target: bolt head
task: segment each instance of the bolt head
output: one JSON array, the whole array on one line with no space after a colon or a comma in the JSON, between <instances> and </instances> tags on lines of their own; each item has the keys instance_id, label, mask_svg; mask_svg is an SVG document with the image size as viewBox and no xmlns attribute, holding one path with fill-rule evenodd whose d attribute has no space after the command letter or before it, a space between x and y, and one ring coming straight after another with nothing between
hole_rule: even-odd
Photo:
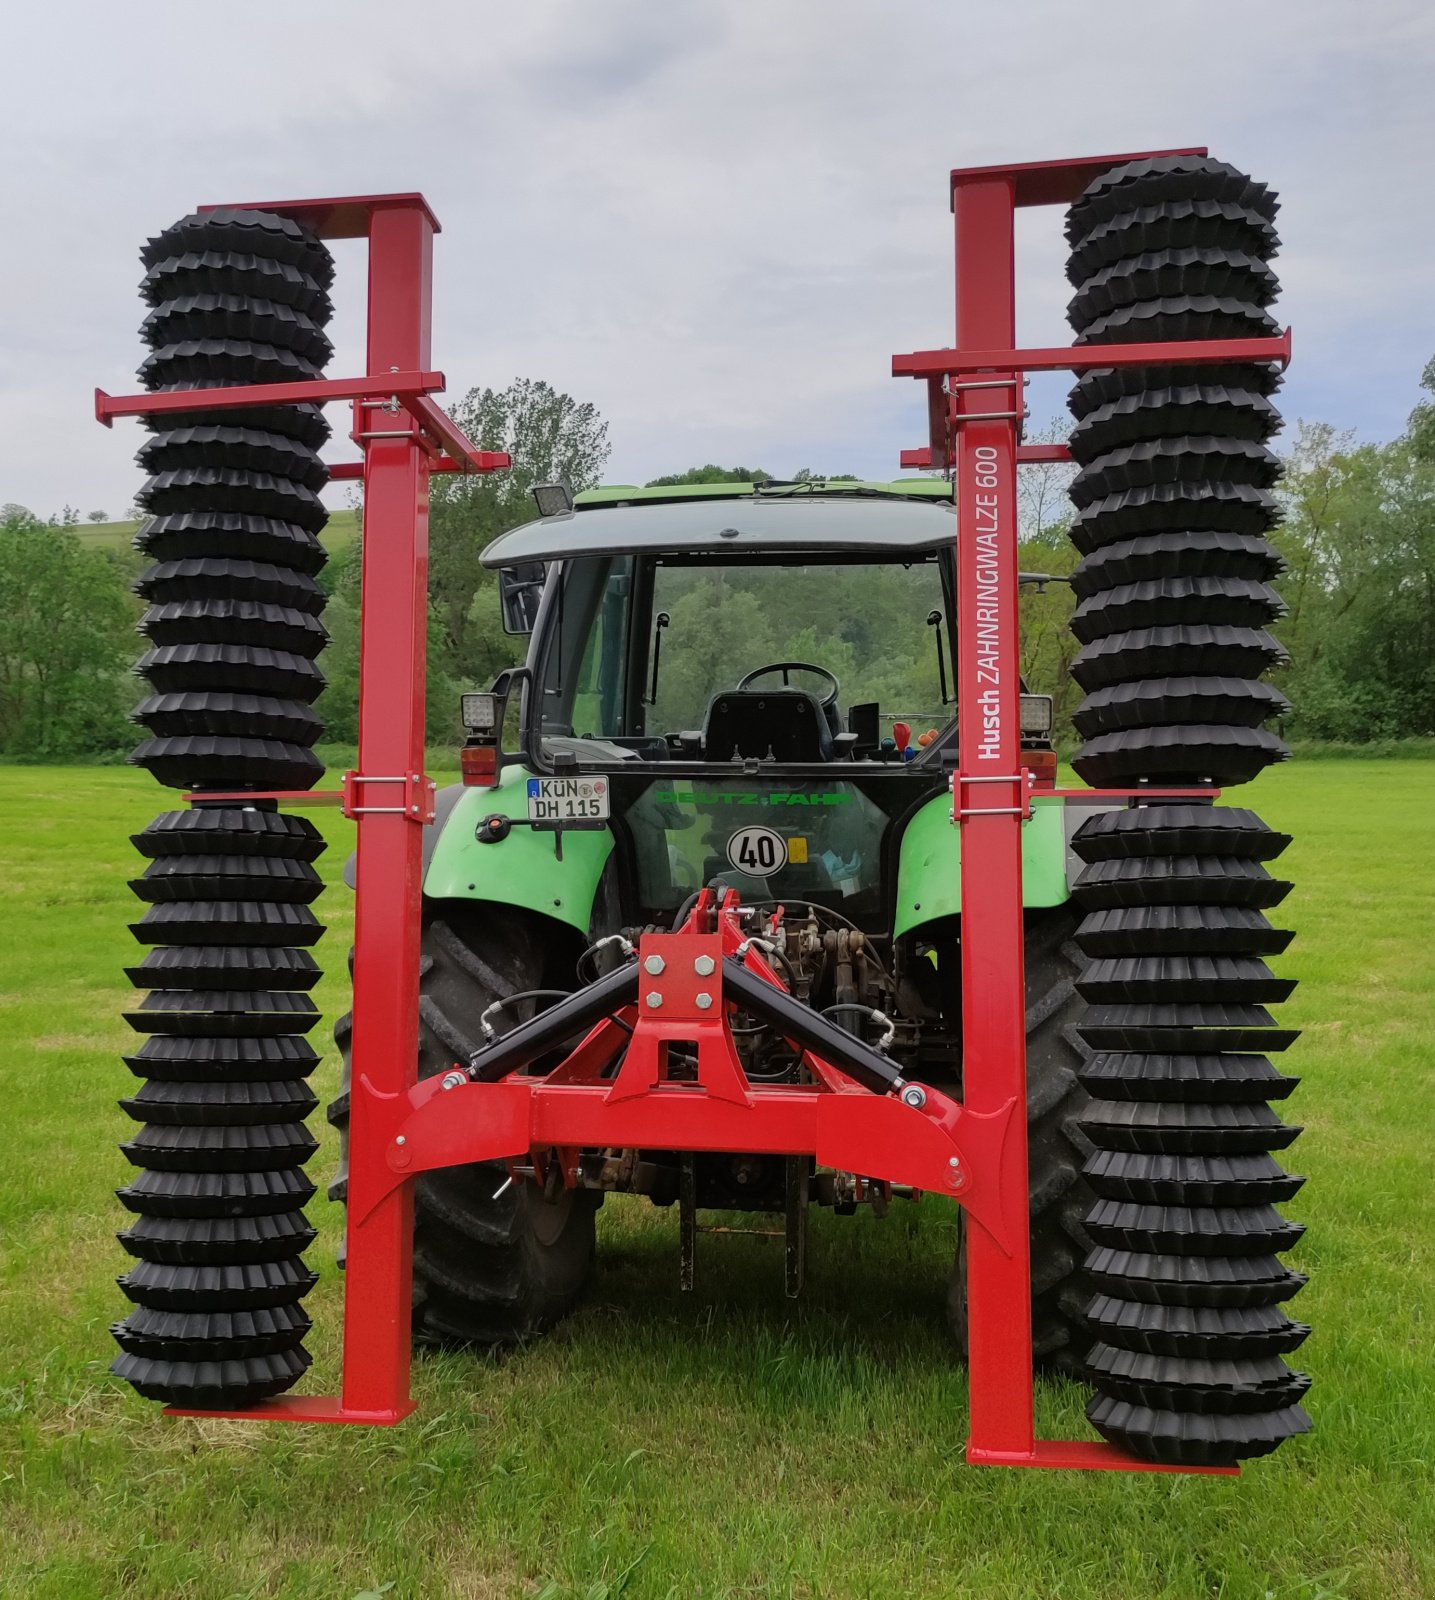
<instances>
[{"instance_id":1,"label":"bolt head","mask_svg":"<svg viewBox=\"0 0 1435 1600\"><path fill-rule=\"evenodd\" d=\"M402 1146L406 1145L406 1137L403 1135L398 1135L395 1139L395 1144L398 1146Z\"/></svg>"},{"instance_id":2,"label":"bolt head","mask_svg":"<svg viewBox=\"0 0 1435 1600\"><path fill-rule=\"evenodd\" d=\"M920 1085L909 1085L901 1091L900 1098L905 1105L915 1109L920 1109L925 1106L927 1098L925 1091Z\"/></svg>"},{"instance_id":3,"label":"bolt head","mask_svg":"<svg viewBox=\"0 0 1435 1600\"><path fill-rule=\"evenodd\" d=\"M647 994L645 998L646 1004L650 1009L657 1009L661 1007L663 1003L663 997L658 991L652 991Z\"/></svg>"},{"instance_id":4,"label":"bolt head","mask_svg":"<svg viewBox=\"0 0 1435 1600\"><path fill-rule=\"evenodd\" d=\"M695 996L695 1003L698 1009L703 1010L709 1009L713 1004L713 996L709 993L705 992L701 992Z\"/></svg>"},{"instance_id":5,"label":"bolt head","mask_svg":"<svg viewBox=\"0 0 1435 1600\"><path fill-rule=\"evenodd\" d=\"M445 1091L450 1091L462 1085L468 1081L466 1074L455 1069L444 1075L441 1081L441 1088Z\"/></svg>"},{"instance_id":6,"label":"bolt head","mask_svg":"<svg viewBox=\"0 0 1435 1600\"><path fill-rule=\"evenodd\" d=\"M653 954L645 958L643 965L646 972L653 976L660 975L665 969L665 960L659 955Z\"/></svg>"},{"instance_id":7,"label":"bolt head","mask_svg":"<svg viewBox=\"0 0 1435 1600\"><path fill-rule=\"evenodd\" d=\"M701 977L711 976L715 970L715 961L711 956L701 955L694 960L694 971Z\"/></svg>"},{"instance_id":8,"label":"bolt head","mask_svg":"<svg viewBox=\"0 0 1435 1600\"><path fill-rule=\"evenodd\" d=\"M949 1159L948 1166L955 1171L960 1170L961 1164L959 1157L954 1156Z\"/></svg>"}]
</instances>

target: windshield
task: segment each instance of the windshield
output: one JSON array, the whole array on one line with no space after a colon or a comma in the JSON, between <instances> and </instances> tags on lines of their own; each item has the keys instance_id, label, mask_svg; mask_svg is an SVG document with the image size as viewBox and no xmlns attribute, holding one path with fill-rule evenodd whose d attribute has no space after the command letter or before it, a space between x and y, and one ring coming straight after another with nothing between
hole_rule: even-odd
<instances>
[{"instance_id":1,"label":"windshield","mask_svg":"<svg viewBox=\"0 0 1435 1600\"><path fill-rule=\"evenodd\" d=\"M940 727L947 719L939 676L936 613L945 652L948 604L937 554L905 552L902 560L805 561L619 557L569 562L561 595L561 612L544 668L544 732L591 738L667 737L703 727L714 695L735 689L745 676L775 663L808 662L821 673L790 672L790 686L836 702L833 720L845 726L851 707L876 705L885 723L904 719L918 728ZM784 679L780 672L758 679L753 689L780 689Z\"/></svg>"}]
</instances>

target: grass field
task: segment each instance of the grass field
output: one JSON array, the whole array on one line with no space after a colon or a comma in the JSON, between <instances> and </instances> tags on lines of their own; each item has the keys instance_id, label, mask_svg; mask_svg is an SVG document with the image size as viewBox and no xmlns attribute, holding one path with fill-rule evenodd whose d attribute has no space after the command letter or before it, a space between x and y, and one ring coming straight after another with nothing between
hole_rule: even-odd
<instances>
[{"instance_id":1,"label":"grass field","mask_svg":"<svg viewBox=\"0 0 1435 1600\"><path fill-rule=\"evenodd\" d=\"M130 1126L113 1102L134 1084L121 1062L135 904L124 883L138 868L126 837L161 807L153 784L126 770L0 768L6 886L0 1014L5 1150L0 1202L0 1594L87 1600L93 1597L514 1597L879 1597L885 1600L1155 1600L1314 1600L1435 1595L1435 1213L1431 1203L1435 995L1431 828L1435 762L1325 762L1272 773L1245 795L1297 839L1280 864L1299 886L1281 913L1302 934L1282 966L1305 981L1282 1014L1307 1031L1286 1063L1305 1077L1288 1113L1308 1128L1289 1162L1311 1180L1288 1210L1311 1229L1292 1261L1313 1276L1295 1311L1316 1328L1304 1351L1317 1430L1234 1480L1004 1471L964 1467L965 1374L952 1363L941 1310L953 1219L937 1202L899 1209L883 1224L820 1218L808 1295L795 1309L782 1299L780 1258L767 1240L706 1240L697 1294L676 1292L675 1217L622 1204L604 1208L596 1292L563 1332L497 1366L450 1355L417 1363L418 1415L398 1430L308 1429L168 1420L106 1375L124 1258L112 1235L124 1215L110 1194L128 1170L115 1145ZM314 1388L335 1384L338 1348L337 1207L315 1200L317 1266ZM326 894L324 1011L341 1010L350 897L338 886ZM1085 1435L1078 1389L1042 1384L1037 1404L1043 1432ZM336 885L345 823L318 811L338 847L324 863ZM332 1056L314 1080L325 1098L338 1078ZM312 1167L321 1184L333 1152L326 1147Z\"/></svg>"}]
</instances>

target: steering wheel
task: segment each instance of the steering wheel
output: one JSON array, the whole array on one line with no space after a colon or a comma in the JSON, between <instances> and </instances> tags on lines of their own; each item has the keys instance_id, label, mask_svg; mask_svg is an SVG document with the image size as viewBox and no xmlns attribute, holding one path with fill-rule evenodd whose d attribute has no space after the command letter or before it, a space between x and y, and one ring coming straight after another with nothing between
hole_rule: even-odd
<instances>
[{"instance_id":1,"label":"steering wheel","mask_svg":"<svg viewBox=\"0 0 1435 1600\"><path fill-rule=\"evenodd\" d=\"M828 669L812 663L797 661L786 661L765 665L748 673L740 679L736 686L738 693L748 689L759 679L773 673L781 673L783 687L790 687L790 674L795 671L810 673L824 680L828 688L819 702L825 712L836 705L840 689L839 680Z\"/></svg>"}]
</instances>

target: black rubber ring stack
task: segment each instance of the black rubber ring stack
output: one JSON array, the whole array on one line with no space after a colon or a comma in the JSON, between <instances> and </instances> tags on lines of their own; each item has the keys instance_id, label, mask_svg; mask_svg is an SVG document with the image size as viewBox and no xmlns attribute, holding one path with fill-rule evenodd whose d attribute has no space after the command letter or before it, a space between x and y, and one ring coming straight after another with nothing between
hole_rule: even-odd
<instances>
[{"instance_id":1,"label":"black rubber ring stack","mask_svg":"<svg viewBox=\"0 0 1435 1600\"><path fill-rule=\"evenodd\" d=\"M1084 1175L1098 1198L1086 1222L1095 1246L1086 1265L1098 1292L1089 1309L1091 1420L1104 1437L1149 1460L1217 1466L1266 1453L1310 1425L1300 1400L1310 1381L1282 1360L1309 1332L1281 1308L1305 1281L1277 1259L1302 1233L1274 1209L1301 1186L1273 1156L1297 1136L1270 1108L1296 1084L1269 1061L1295 1039L1266 1009L1293 989L1264 963L1291 940L1264 916L1290 889L1265 866L1290 842L1249 811L1197 803L1148 804L1090 816L1073 840L1084 867L1074 892L1085 916L1076 938L1089 963L1077 989L1090 1006L1078 1031L1092 1053L1079 1076L1092 1098L1082 1124L1094 1147ZM1287 751L1263 724L1288 706L1260 674L1284 656L1266 628L1284 609L1270 582L1282 565L1267 536L1276 521L1275 368L1261 364L1092 370L1072 390L1075 519L1076 679L1087 693L1073 720L1083 740L1073 765L1095 787L1229 785L1249 780ZM1276 201L1264 186L1211 158L1179 157L1129 163L1097 178L1071 208L1067 227L1077 343L1270 336Z\"/></svg>"},{"instance_id":2,"label":"black rubber ring stack","mask_svg":"<svg viewBox=\"0 0 1435 1600\"><path fill-rule=\"evenodd\" d=\"M127 1063L143 1084L122 1106L142 1128L122 1149L139 1172L119 1196L135 1219L119 1238L137 1263L119 1283L137 1308L113 1330L123 1352L112 1368L147 1397L199 1408L241 1408L290 1388L308 1367L302 1299L316 1279L301 1257L315 1235L302 1210L314 1188L302 1170L317 1144L303 1124L317 1102L306 1081L320 1058L304 1036L319 1018L308 992L320 975L309 949L323 930L309 907L323 886L312 863L326 846L312 823L265 802L204 801L160 816L133 840L150 864L132 886L148 909L131 930L151 950L127 975L148 993L126 1020L147 1039ZM152 561L135 585L149 606L139 626L150 647L136 668L152 690L132 716L150 735L130 759L164 784L202 792L312 788L324 770L312 749L323 727L312 707L326 681L315 661L327 637L321 622L325 469L317 454L329 431L318 407L299 405L153 416L139 460L149 475L138 499L149 514L134 542ZM295 222L269 213L221 210L188 217L145 245L143 382L152 392L319 378L327 360L332 264L325 246Z\"/></svg>"}]
</instances>

